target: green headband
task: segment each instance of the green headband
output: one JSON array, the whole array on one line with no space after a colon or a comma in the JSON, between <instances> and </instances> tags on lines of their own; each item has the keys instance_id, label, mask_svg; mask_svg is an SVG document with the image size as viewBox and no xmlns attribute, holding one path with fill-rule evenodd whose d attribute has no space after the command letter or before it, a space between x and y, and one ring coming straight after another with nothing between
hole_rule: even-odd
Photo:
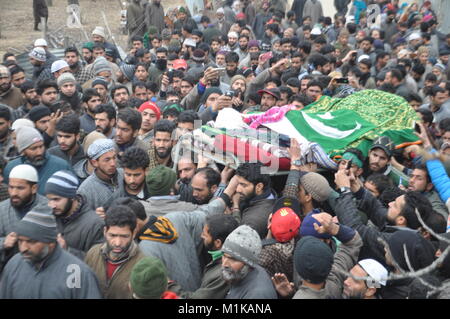
<instances>
[{"instance_id":1,"label":"green headband","mask_svg":"<svg viewBox=\"0 0 450 319\"><path fill-rule=\"evenodd\" d=\"M343 154L342 159L348 160L352 160L353 161L351 162L360 168L364 167L362 162L355 154L348 152Z\"/></svg>"}]
</instances>

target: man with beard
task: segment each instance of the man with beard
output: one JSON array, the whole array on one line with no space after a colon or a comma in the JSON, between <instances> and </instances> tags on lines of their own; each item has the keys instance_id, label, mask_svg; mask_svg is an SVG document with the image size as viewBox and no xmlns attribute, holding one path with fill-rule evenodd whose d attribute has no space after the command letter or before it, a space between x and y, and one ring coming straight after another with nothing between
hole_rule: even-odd
<instances>
[{"instance_id":1,"label":"man with beard","mask_svg":"<svg viewBox=\"0 0 450 319\"><path fill-rule=\"evenodd\" d=\"M116 127L115 129L116 121L116 110L112 105L108 104L100 104L95 108L94 115L95 123L96 127L96 131L101 133L109 139L114 139L116 132Z\"/></svg>"},{"instance_id":2,"label":"man with beard","mask_svg":"<svg viewBox=\"0 0 450 319\"><path fill-rule=\"evenodd\" d=\"M104 222L94 211L89 208L85 198L77 193L79 182L76 176L71 171L58 171L51 176L48 181L45 188L45 193L48 200L48 205L51 209L56 219L58 235L57 240L60 246L83 259L85 254L92 246L103 242L103 230Z\"/></svg>"},{"instance_id":3,"label":"man with beard","mask_svg":"<svg viewBox=\"0 0 450 319\"><path fill-rule=\"evenodd\" d=\"M58 86L56 82L51 80L46 80L39 82L35 82L37 83L36 92L41 102L41 104L49 108L51 108L53 104L57 99L58 93Z\"/></svg>"},{"instance_id":4,"label":"man with beard","mask_svg":"<svg viewBox=\"0 0 450 319\"><path fill-rule=\"evenodd\" d=\"M0 104L0 157L7 161L11 160L17 156L17 152L13 142L11 131L11 113L10 109L6 106Z\"/></svg>"},{"instance_id":5,"label":"man with beard","mask_svg":"<svg viewBox=\"0 0 450 319\"><path fill-rule=\"evenodd\" d=\"M160 120L161 116L161 112L159 108L155 103L149 101L142 104L138 109L142 116L142 123L138 134L138 138L142 140L143 142L148 143L153 139L154 135L154 127L156 123Z\"/></svg>"},{"instance_id":6,"label":"man with beard","mask_svg":"<svg viewBox=\"0 0 450 319\"><path fill-rule=\"evenodd\" d=\"M147 170L149 164L149 160L147 152L140 148L136 147L131 147L126 150L120 159L120 163L123 170L124 181L123 182L123 188L118 189L111 197L109 201L105 205L107 208L111 202L117 198L122 197L128 197L140 200L145 200L150 197L146 182Z\"/></svg>"},{"instance_id":7,"label":"man with beard","mask_svg":"<svg viewBox=\"0 0 450 319\"><path fill-rule=\"evenodd\" d=\"M120 55L116 46L116 45L113 44L106 41L106 36L104 28L99 26L96 26L92 33L92 40L94 43L94 47L97 43L103 45L105 49L109 49L112 50L113 58L114 63L116 60L120 58Z\"/></svg>"},{"instance_id":8,"label":"man with beard","mask_svg":"<svg viewBox=\"0 0 450 319\"><path fill-rule=\"evenodd\" d=\"M58 110L56 114L51 112L47 106L43 105L39 105L32 108L28 114L28 118L34 123L34 126L44 138L44 144L47 149L54 139L55 127L57 118L58 120L63 114Z\"/></svg>"},{"instance_id":9,"label":"man with beard","mask_svg":"<svg viewBox=\"0 0 450 319\"><path fill-rule=\"evenodd\" d=\"M111 91L111 97L118 110L125 108L128 106L130 95L129 91L127 87L123 85L116 85Z\"/></svg>"},{"instance_id":10,"label":"man with beard","mask_svg":"<svg viewBox=\"0 0 450 319\"><path fill-rule=\"evenodd\" d=\"M221 177L219 173L215 170L209 167L204 167L197 170L191 181L192 195L194 204L202 205L210 202L218 188L221 181Z\"/></svg>"},{"instance_id":11,"label":"man with beard","mask_svg":"<svg viewBox=\"0 0 450 319\"><path fill-rule=\"evenodd\" d=\"M239 198L233 201L233 205L232 209L233 215L240 215L242 219L240 224L245 224L250 226L256 230L261 238L265 238L267 234L267 221L269 216L272 212L272 208L276 197L275 193L271 190L270 176L261 172L262 164L258 163L243 163L237 168L236 172L238 183L236 193L239 194Z\"/></svg>"},{"instance_id":12,"label":"man with beard","mask_svg":"<svg viewBox=\"0 0 450 319\"><path fill-rule=\"evenodd\" d=\"M364 164L364 168L363 177L366 178L371 174L376 173L383 174L390 177L394 184L395 185L400 185L400 183L407 187L409 178L404 174L396 169L391 165L391 160L393 155L393 151L395 146L391 139L386 136L382 136L375 139L371 147L366 161Z\"/></svg>"},{"instance_id":13,"label":"man with beard","mask_svg":"<svg viewBox=\"0 0 450 319\"><path fill-rule=\"evenodd\" d=\"M95 120L94 118L95 114L95 108L102 103L100 94L94 89L86 89L83 94L82 102L85 106L85 112L80 118L80 128L87 134L88 134L96 129Z\"/></svg>"},{"instance_id":14,"label":"man with beard","mask_svg":"<svg viewBox=\"0 0 450 319\"><path fill-rule=\"evenodd\" d=\"M221 77L220 81L229 85L231 84L231 78L237 74L239 61L239 55L235 52L230 52L226 55L225 59L226 65L226 74Z\"/></svg>"},{"instance_id":15,"label":"man with beard","mask_svg":"<svg viewBox=\"0 0 450 319\"><path fill-rule=\"evenodd\" d=\"M137 138L142 121L142 117L140 113L135 109L129 108L124 108L118 112L117 118L116 133L114 140L116 149L119 159L120 159L123 153L129 148L133 147L137 147L143 149L144 151L148 151L148 145L141 140Z\"/></svg>"},{"instance_id":16,"label":"man with beard","mask_svg":"<svg viewBox=\"0 0 450 319\"><path fill-rule=\"evenodd\" d=\"M165 26L164 15L164 9L162 5L161 4L161 0L152 0L152 2L148 4L147 5L145 11L145 19L146 29L144 30L149 30L150 27L156 27L158 31L158 34L162 34L161 33Z\"/></svg>"},{"instance_id":17,"label":"man with beard","mask_svg":"<svg viewBox=\"0 0 450 319\"><path fill-rule=\"evenodd\" d=\"M81 109L82 93L77 91L77 83L75 77L70 73L65 73L58 77L57 82L60 91L58 100L61 100L69 103L72 110L79 115L81 115L82 111Z\"/></svg>"},{"instance_id":18,"label":"man with beard","mask_svg":"<svg viewBox=\"0 0 450 319\"><path fill-rule=\"evenodd\" d=\"M234 51L237 49L238 49L239 44L238 43L238 33L233 31L234 32L229 32L227 36L228 38L228 43L225 50L228 51Z\"/></svg>"},{"instance_id":19,"label":"man with beard","mask_svg":"<svg viewBox=\"0 0 450 319\"><path fill-rule=\"evenodd\" d=\"M25 215L23 219L17 223L17 236L20 253L15 255L5 267L0 288L1 299L100 299L101 295L95 274L83 261L62 249L57 242L56 222L48 207L40 211L36 207Z\"/></svg>"},{"instance_id":20,"label":"man with beard","mask_svg":"<svg viewBox=\"0 0 450 319\"><path fill-rule=\"evenodd\" d=\"M87 156L89 161L94 168L94 172L81 184L78 190L78 193L84 195L89 205L92 209L103 207L115 191L123 187L123 170L117 167L117 156L113 140L101 138L94 141L89 147L87 151Z\"/></svg>"},{"instance_id":21,"label":"man with beard","mask_svg":"<svg viewBox=\"0 0 450 319\"><path fill-rule=\"evenodd\" d=\"M54 172L61 170L71 170L70 165L62 159L50 154L46 153L43 138L39 131L31 127L20 127L16 133L16 145L18 152L21 156L8 163L4 170L3 174L5 178L5 183L8 183L8 178L12 169L17 166L23 164L28 164L32 166L37 170L39 178L38 185L38 194L44 194L46 182Z\"/></svg>"},{"instance_id":22,"label":"man with beard","mask_svg":"<svg viewBox=\"0 0 450 319\"><path fill-rule=\"evenodd\" d=\"M100 95L101 101L102 104L106 104L111 102L111 99L108 93L108 89L109 83L107 79L103 77L96 77L92 82L92 89L96 90L99 95Z\"/></svg>"},{"instance_id":23,"label":"man with beard","mask_svg":"<svg viewBox=\"0 0 450 319\"><path fill-rule=\"evenodd\" d=\"M205 248L212 257L212 261L205 266L201 283L200 288L194 291L183 291L180 286L173 282L169 284L169 290L175 292L183 299L224 299L230 289L229 285L222 277L222 258L223 254L221 251L223 244L230 233L238 227L238 223L235 218L229 215L213 215L206 218L206 221L201 236Z\"/></svg>"},{"instance_id":24,"label":"man with beard","mask_svg":"<svg viewBox=\"0 0 450 319\"><path fill-rule=\"evenodd\" d=\"M40 104L40 99L37 94L34 82L30 80L26 80L20 87L24 100L24 104L19 107L15 110L13 112L13 117L14 119L18 119L26 116L31 109L33 107Z\"/></svg>"},{"instance_id":25,"label":"man with beard","mask_svg":"<svg viewBox=\"0 0 450 319\"><path fill-rule=\"evenodd\" d=\"M15 109L22 105L25 102L19 88L12 86L12 82L10 70L6 66L0 65L0 102L9 106Z\"/></svg>"},{"instance_id":26,"label":"man with beard","mask_svg":"<svg viewBox=\"0 0 450 319\"><path fill-rule=\"evenodd\" d=\"M449 106L445 104L448 100L449 96L447 90L438 86L434 86L431 90L431 96L430 103L424 105L419 108L421 109L430 110L433 114L433 118L434 118L433 122L437 125L443 120L450 117L450 107L446 107Z\"/></svg>"},{"instance_id":27,"label":"man with beard","mask_svg":"<svg viewBox=\"0 0 450 319\"><path fill-rule=\"evenodd\" d=\"M95 59L93 55L93 43L91 42L87 42L83 45L82 50L83 63L86 67L86 65L89 65L93 63Z\"/></svg>"},{"instance_id":28,"label":"man with beard","mask_svg":"<svg viewBox=\"0 0 450 319\"><path fill-rule=\"evenodd\" d=\"M260 237L256 231L247 225L241 225L232 232L226 239L221 250L223 254L222 259L222 277L226 282L230 284L230 290L225 298L228 299L277 299L278 297L270 278L266 271L258 264L259 256L262 246Z\"/></svg>"},{"instance_id":29,"label":"man with beard","mask_svg":"<svg viewBox=\"0 0 450 319\"><path fill-rule=\"evenodd\" d=\"M9 174L8 191L10 198L5 200L0 203L0 223L2 227L0 231L0 271L6 263L8 259L12 257L17 251L17 237L16 228L17 224L25 215L31 209L36 206L45 207L47 204L47 199L37 193L38 172L30 165L19 165L12 169Z\"/></svg>"},{"instance_id":30,"label":"man with beard","mask_svg":"<svg viewBox=\"0 0 450 319\"><path fill-rule=\"evenodd\" d=\"M23 84L26 80L26 75L24 69L19 66L12 66L14 67L10 67L11 80L13 85L17 88L20 88L21 84Z\"/></svg>"},{"instance_id":31,"label":"man with beard","mask_svg":"<svg viewBox=\"0 0 450 319\"><path fill-rule=\"evenodd\" d=\"M171 156L172 154L172 148L175 144L173 133L176 127L172 121L168 120L160 120L155 124L154 129L155 134L151 146L150 144L149 154L150 162L149 167L149 171L155 167L159 165L164 165L171 168L173 164Z\"/></svg>"},{"instance_id":32,"label":"man with beard","mask_svg":"<svg viewBox=\"0 0 450 319\"><path fill-rule=\"evenodd\" d=\"M75 47L69 47L65 49L64 54L64 60L66 61L70 68L70 72L72 73L76 80L79 85L83 85L86 82L91 78L91 74L84 68L83 67L80 61L80 55L78 49Z\"/></svg>"},{"instance_id":33,"label":"man with beard","mask_svg":"<svg viewBox=\"0 0 450 319\"><path fill-rule=\"evenodd\" d=\"M241 61L247 57L248 55L248 49L249 37L246 35L240 35L238 40L239 42L239 47L234 51L239 55L240 61Z\"/></svg>"},{"instance_id":34,"label":"man with beard","mask_svg":"<svg viewBox=\"0 0 450 319\"><path fill-rule=\"evenodd\" d=\"M167 68L167 58L168 52L166 48L161 47L156 50L156 60L154 64L149 67L148 71L149 76L148 79L151 82L159 83L160 78L163 73L166 72Z\"/></svg>"},{"instance_id":35,"label":"man with beard","mask_svg":"<svg viewBox=\"0 0 450 319\"><path fill-rule=\"evenodd\" d=\"M48 151L49 154L56 156L68 162L71 167L75 166L78 162L85 159L85 154L82 147L79 143L80 135L80 121L77 115L73 114L69 114L64 116L57 122L56 127L56 136L58 145L51 148Z\"/></svg>"},{"instance_id":36,"label":"man with beard","mask_svg":"<svg viewBox=\"0 0 450 319\"><path fill-rule=\"evenodd\" d=\"M47 57L44 49L40 47L35 47L29 54L29 60L31 65L32 63L33 67L33 75L32 79L38 82L41 78L41 73L43 77L50 73L51 74L50 70L50 66L46 66Z\"/></svg>"},{"instance_id":37,"label":"man with beard","mask_svg":"<svg viewBox=\"0 0 450 319\"><path fill-rule=\"evenodd\" d=\"M104 298L111 299L131 299L132 295L128 286L132 269L136 263L144 257L139 247L134 240L137 230L137 219L136 215L130 207L122 205L110 207L105 216L104 237L106 242L93 246L87 253L85 261L91 268L96 273Z\"/></svg>"}]
</instances>

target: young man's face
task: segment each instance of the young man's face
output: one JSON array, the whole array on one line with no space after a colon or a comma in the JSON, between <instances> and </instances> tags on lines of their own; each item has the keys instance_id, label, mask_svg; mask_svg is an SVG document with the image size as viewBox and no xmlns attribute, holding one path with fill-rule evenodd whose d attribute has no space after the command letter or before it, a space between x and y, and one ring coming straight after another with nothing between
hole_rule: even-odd
<instances>
[{"instance_id":1,"label":"young man's face","mask_svg":"<svg viewBox=\"0 0 450 319\"><path fill-rule=\"evenodd\" d=\"M138 132L133 130L131 126L125 122L120 119L118 119L116 129L116 133L115 140L118 145L123 145L132 142L135 137L136 137Z\"/></svg>"},{"instance_id":2,"label":"young man's face","mask_svg":"<svg viewBox=\"0 0 450 319\"><path fill-rule=\"evenodd\" d=\"M49 123L51 117L49 116L45 116L35 122L35 127L41 132L43 132L47 130Z\"/></svg>"},{"instance_id":3,"label":"young man's face","mask_svg":"<svg viewBox=\"0 0 450 319\"><path fill-rule=\"evenodd\" d=\"M320 87L316 86L310 86L310 87L306 89L306 95L313 99L315 101L322 93L322 91Z\"/></svg>"},{"instance_id":4,"label":"young man's face","mask_svg":"<svg viewBox=\"0 0 450 319\"><path fill-rule=\"evenodd\" d=\"M66 215L70 210L72 205L72 203L69 198L65 198L54 194L47 194L46 196L48 200L48 205L52 210L53 215L56 216Z\"/></svg>"},{"instance_id":5,"label":"young man's face","mask_svg":"<svg viewBox=\"0 0 450 319\"><path fill-rule=\"evenodd\" d=\"M33 186L27 181L23 179L14 178L10 178L8 185L8 193L10 197L10 201L11 205L15 208L22 208L31 201L32 197L36 194L37 190L37 185Z\"/></svg>"},{"instance_id":6,"label":"young man's face","mask_svg":"<svg viewBox=\"0 0 450 319\"><path fill-rule=\"evenodd\" d=\"M16 87L20 87L21 83L22 85L26 80L25 73L23 72L19 72L12 75L12 81L11 79L12 84Z\"/></svg>"},{"instance_id":7,"label":"young man's face","mask_svg":"<svg viewBox=\"0 0 450 319\"><path fill-rule=\"evenodd\" d=\"M64 83L60 88L61 92L65 95L70 97L74 95L76 91L76 87L75 83L71 82L67 83Z\"/></svg>"},{"instance_id":8,"label":"young man's face","mask_svg":"<svg viewBox=\"0 0 450 319\"><path fill-rule=\"evenodd\" d=\"M79 136L78 134L67 133L62 131L57 131L57 140L59 147L63 152L67 152L73 149L77 143Z\"/></svg>"},{"instance_id":9,"label":"young man's face","mask_svg":"<svg viewBox=\"0 0 450 319\"><path fill-rule=\"evenodd\" d=\"M219 42L217 41L213 41L211 44L212 53L213 52L217 52L220 50L220 46L221 47Z\"/></svg>"},{"instance_id":10,"label":"young man's face","mask_svg":"<svg viewBox=\"0 0 450 319\"><path fill-rule=\"evenodd\" d=\"M129 191L136 192L137 192L141 191L144 186L146 173L145 175L145 168L137 168L135 169L125 168L123 169L124 173L124 180L126 187Z\"/></svg>"},{"instance_id":11,"label":"young man's face","mask_svg":"<svg viewBox=\"0 0 450 319\"><path fill-rule=\"evenodd\" d=\"M93 58L93 52L90 51L90 50L83 48L82 51L82 55L84 60L88 62L92 60Z\"/></svg>"},{"instance_id":12,"label":"young man's face","mask_svg":"<svg viewBox=\"0 0 450 319\"><path fill-rule=\"evenodd\" d=\"M177 166L179 178L182 182L186 184L190 183L191 180L195 174L196 166L192 161L191 159L185 159L181 158Z\"/></svg>"},{"instance_id":13,"label":"young man's face","mask_svg":"<svg viewBox=\"0 0 450 319\"><path fill-rule=\"evenodd\" d=\"M225 55L219 54L217 55L216 56L216 64L220 67L224 67L226 64L225 59Z\"/></svg>"},{"instance_id":14,"label":"young man's face","mask_svg":"<svg viewBox=\"0 0 450 319\"><path fill-rule=\"evenodd\" d=\"M168 132L156 132L154 138L154 146L156 151L159 158L164 159L170 156L171 156L171 152L173 144L172 137L171 139L171 134Z\"/></svg>"},{"instance_id":15,"label":"young man's face","mask_svg":"<svg viewBox=\"0 0 450 319\"><path fill-rule=\"evenodd\" d=\"M183 80L181 81L180 92L182 97L184 97L190 92L193 87L188 81L183 81Z\"/></svg>"},{"instance_id":16,"label":"young man's face","mask_svg":"<svg viewBox=\"0 0 450 319\"><path fill-rule=\"evenodd\" d=\"M133 41L132 45L133 47L133 49L137 50L143 48L143 43L140 41ZM153 42L152 43L153 45Z\"/></svg>"},{"instance_id":17,"label":"young man's face","mask_svg":"<svg viewBox=\"0 0 450 319\"><path fill-rule=\"evenodd\" d=\"M416 191L423 192L430 191L432 187L432 183L428 183L427 177L428 173L420 169L414 169L411 174L410 177L409 181L408 190L412 191Z\"/></svg>"},{"instance_id":18,"label":"young man's face","mask_svg":"<svg viewBox=\"0 0 450 319\"><path fill-rule=\"evenodd\" d=\"M92 162L93 166L104 174L104 175L112 177L116 174L117 170L117 159L116 152L114 151L110 151L102 155L96 160L92 160Z\"/></svg>"},{"instance_id":19,"label":"young man's face","mask_svg":"<svg viewBox=\"0 0 450 319\"><path fill-rule=\"evenodd\" d=\"M197 204L201 205L206 204L210 201L214 194L214 192L217 188L218 187L214 186L210 188L208 187L206 178L205 178L204 174L196 174L192 179L191 184L193 192L193 197L195 200Z\"/></svg>"},{"instance_id":20,"label":"young man's face","mask_svg":"<svg viewBox=\"0 0 450 319\"><path fill-rule=\"evenodd\" d=\"M100 84L98 84L93 87L101 97L105 98L108 92L106 88L104 88L106 87Z\"/></svg>"},{"instance_id":21,"label":"young man's face","mask_svg":"<svg viewBox=\"0 0 450 319\"><path fill-rule=\"evenodd\" d=\"M389 158L384 150L383 150L379 148L375 148L369 152L369 166L370 170L374 172L378 172L385 168L388 164L389 162Z\"/></svg>"},{"instance_id":22,"label":"young man's face","mask_svg":"<svg viewBox=\"0 0 450 319\"><path fill-rule=\"evenodd\" d=\"M64 59L70 67L72 67L79 63L79 58L76 54L75 52L67 52L65 55Z\"/></svg>"},{"instance_id":23,"label":"young man's face","mask_svg":"<svg viewBox=\"0 0 450 319\"><path fill-rule=\"evenodd\" d=\"M95 119L96 131L101 133L107 135L110 133L112 128L115 124L115 119L109 119L107 114L108 113L105 112L101 113L95 114Z\"/></svg>"},{"instance_id":24,"label":"young man's face","mask_svg":"<svg viewBox=\"0 0 450 319\"><path fill-rule=\"evenodd\" d=\"M141 128L144 132L148 132L152 130L154 126L157 121L157 116L155 112L151 109L146 109L141 113L142 117L142 121Z\"/></svg>"},{"instance_id":25,"label":"young man's face","mask_svg":"<svg viewBox=\"0 0 450 319\"><path fill-rule=\"evenodd\" d=\"M146 88L144 87L136 87L134 92L134 96L139 99L143 101L147 101L149 99L148 97L148 93Z\"/></svg>"},{"instance_id":26,"label":"young man's face","mask_svg":"<svg viewBox=\"0 0 450 319\"><path fill-rule=\"evenodd\" d=\"M140 81L145 82L147 81L149 75L145 67L140 65L136 68L135 73L136 78Z\"/></svg>"},{"instance_id":27,"label":"young man's face","mask_svg":"<svg viewBox=\"0 0 450 319\"><path fill-rule=\"evenodd\" d=\"M41 102L45 105L51 105L55 100L56 102L58 92L57 91L54 87L50 87L45 89L40 97L41 98Z\"/></svg>"}]
</instances>

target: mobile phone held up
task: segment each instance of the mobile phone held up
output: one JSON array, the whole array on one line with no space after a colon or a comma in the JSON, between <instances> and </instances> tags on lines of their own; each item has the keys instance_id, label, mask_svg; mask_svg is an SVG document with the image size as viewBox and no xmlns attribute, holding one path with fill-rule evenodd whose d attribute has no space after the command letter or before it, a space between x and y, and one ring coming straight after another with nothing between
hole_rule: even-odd
<instances>
[{"instance_id":1,"label":"mobile phone held up","mask_svg":"<svg viewBox=\"0 0 450 319\"><path fill-rule=\"evenodd\" d=\"M226 68L224 67L220 68L219 66L219 68L215 68L214 71L217 71L219 75L219 77L225 76L226 70Z\"/></svg>"},{"instance_id":2,"label":"mobile phone held up","mask_svg":"<svg viewBox=\"0 0 450 319\"><path fill-rule=\"evenodd\" d=\"M341 84L348 84L349 82L348 78L338 78L337 80L336 78L336 83Z\"/></svg>"},{"instance_id":3,"label":"mobile phone held up","mask_svg":"<svg viewBox=\"0 0 450 319\"><path fill-rule=\"evenodd\" d=\"M272 51L268 51L270 52L267 52L261 55L261 61L264 62L265 62L273 57L273 55Z\"/></svg>"}]
</instances>

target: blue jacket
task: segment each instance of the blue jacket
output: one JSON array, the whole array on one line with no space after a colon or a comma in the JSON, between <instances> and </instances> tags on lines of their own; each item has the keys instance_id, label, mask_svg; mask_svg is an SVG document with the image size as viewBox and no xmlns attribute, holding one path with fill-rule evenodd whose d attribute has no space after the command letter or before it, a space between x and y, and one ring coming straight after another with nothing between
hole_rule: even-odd
<instances>
[{"instance_id":1,"label":"blue jacket","mask_svg":"<svg viewBox=\"0 0 450 319\"><path fill-rule=\"evenodd\" d=\"M72 168L68 162L60 158L50 154L46 153L45 156L46 160L44 164L39 167L35 167L38 173L39 182L38 183L38 193L45 196L45 186L48 179L56 172L62 170L68 170L73 172ZM9 175L12 169L16 166L23 164L29 164L24 156L21 156L8 163L3 172L4 179L4 183L8 184L9 179Z\"/></svg>"},{"instance_id":2,"label":"blue jacket","mask_svg":"<svg viewBox=\"0 0 450 319\"><path fill-rule=\"evenodd\" d=\"M438 192L441 199L445 204L450 197L450 179L446 172L446 171L441 161L436 159L434 160L430 160L426 162L427 167L430 177L435 188Z\"/></svg>"}]
</instances>

